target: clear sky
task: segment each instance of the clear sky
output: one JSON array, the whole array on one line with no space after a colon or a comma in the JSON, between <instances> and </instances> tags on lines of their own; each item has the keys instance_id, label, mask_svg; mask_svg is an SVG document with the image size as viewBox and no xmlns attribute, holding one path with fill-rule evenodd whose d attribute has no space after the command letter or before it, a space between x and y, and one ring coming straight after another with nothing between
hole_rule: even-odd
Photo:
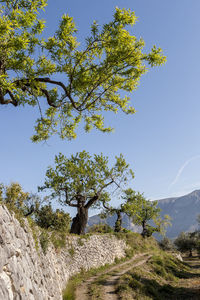
<instances>
[{"instance_id":1,"label":"clear sky","mask_svg":"<svg viewBox=\"0 0 200 300\"><path fill-rule=\"evenodd\" d=\"M43 183L47 166L53 164L55 154L61 152L67 156L84 149L92 154L102 152L110 158L111 163L116 155L123 154L135 173L135 178L132 184L132 188L141 192L149 199L158 199L184 194L200 188L200 82L200 17L200 0L175 0L171 1L151 0L75 0L71 1L61 0L50 0L44 16L47 20L47 26L46 35L53 33L62 14L66 13L73 16L79 30L79 37L81 41L89 32L90 25L94 19L100 24L111 21L115 6L129 8L135 12L139 22L130 30L135 36L145 39L147 52L154 44L161 47L167 57L167 63L163 66L152 69L142 78L138 90L132 94L131 100L138 113L132 116L126 116L121 113L117 115L109 114L105 122L115 128L115 133L105 134L96 131L86 134L79 129L77 139L73 141L60 141L58 137L51 138L47 143L33 144L30 140L33 130L34 121L38 115L37 109L6 106L0 106L1 145L0 150L0 181L8 185L12 181L19 181L26 191L37 192L37 187Z\"/></svg>"}]
</instances>

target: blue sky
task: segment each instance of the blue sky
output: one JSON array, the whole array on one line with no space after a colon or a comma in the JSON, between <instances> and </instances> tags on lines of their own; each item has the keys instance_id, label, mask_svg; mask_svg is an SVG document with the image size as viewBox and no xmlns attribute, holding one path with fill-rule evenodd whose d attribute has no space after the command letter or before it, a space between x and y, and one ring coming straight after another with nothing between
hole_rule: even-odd
<instances>
[{"instance_id":1,"label":"blue sky","mask_svg":"<svg viewBox=\"0 0 200 300\"><path fill-rule=\"evenodd\" d=\"M163 66L152 69L142 78L138 90L132 94L131 100L138 113L132 116L127 116L120 113L116 115L109 114L105 122L114 127L116 132L109 134L104 134L96 131L86 134L79 129L77 139L73 141L61 141L56 137L51 138L47 143L34 144L30 141L30 137L33 133L34 122L38 115L38 111L29 107L21 108L14 108L10 106L0 106L1 143L0 168L0 181L8 185L13 180L21 183L25 190L35 192L38 186L43 183L47 166L53 164L55 154L61 152L67 156L84 149L92 153L98 153L102 152L110 158L111 164L116 155L123 154L135 173L135 178L131 185L135 190L143 192L148 199L157 199L185 194L200 188L200 98L199 84L200 76L200 36L199 32L200 24L200 0L176 0L172 1L148 0L103 0L99 1L89 0L58 1L49 0L49 4L44 15L47 21L46 35L53 33L62 14L67 13L74 18L78 28L80 42L89 32L90 25L94 19L100 24L111 21L115 6L129 8L135 11L138 21L136 25L130 29L133 34L144 39L147 51L155 44L161 47L167 57L167 63Z\"/></svg>"}]
</instances>

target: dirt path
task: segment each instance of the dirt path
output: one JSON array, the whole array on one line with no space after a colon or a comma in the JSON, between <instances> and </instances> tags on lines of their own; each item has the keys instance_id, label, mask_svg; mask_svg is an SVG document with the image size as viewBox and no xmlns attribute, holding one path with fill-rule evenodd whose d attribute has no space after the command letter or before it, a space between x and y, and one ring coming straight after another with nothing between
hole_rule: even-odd
<instances>
[{"instance_id":1,"label":"dirt path","mask_svg":"<svg viewBox=\"0 0 200 300\"><path fill-rule=\"evenodd\" d=\"M149 256L148 256L136 263L135 264L133 260L133 264L129 264L129 267L128 267L122 270L124 271L120 271L115 275L111 275L107 280L104 286L104 299L109 300L117 300L119 299L116 293L116 287L117 281L121 278L119 277L123 275L135 267L139 266L145 263L150 259L151 255Z\"/></svg>"},{"instance_id":2,"label":"dirt path","mask_svg":"<svg viewBox=\"0 0 200 300\"><path fill-rule=\"evenodd\" d=\"M120 277L120 276L124 274L130 270L134 267L144 264L151 256L147 256L146 252L145 254L138 254L131 258L131 259L120 264L118 264L95 276L90 277L90 278L77 287L75 294L75 299L78 300L88 300L89 298L88 292L89 290L90 285L94 282L101 276L106 274L110 274L111 272L116 271L116 273L110 275L102 286L103 292L102 291L103 297L104 299L109 300L114 300L118 299L116 294L115 293L115 286L117 281ZM139 261L137 260L140 259Z\"/></svg>"}]
</instances>

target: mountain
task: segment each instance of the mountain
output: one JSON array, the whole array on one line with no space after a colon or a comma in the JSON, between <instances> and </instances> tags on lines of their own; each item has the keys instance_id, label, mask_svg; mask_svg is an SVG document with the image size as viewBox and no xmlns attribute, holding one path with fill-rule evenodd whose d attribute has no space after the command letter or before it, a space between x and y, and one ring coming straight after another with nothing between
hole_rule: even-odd
<instances>
[{"instance_id":1,"label":"mountain","mask_svg":"<svg viewBox=\"0 0 200 300\"><path fill-rule=\"evenodd\" d=\"M185 231L194 231L198 226L196 219L198 214L200 214L200 190L196 190L191 193L180 197L163 199L158 201L158 206L162 209L161 214L161 216L167 214L172 218L171 222L172 226L168 228L166 235L171 238L175 238L180 232Z\"/></svg>"},{"instance_id":2,"label":"mountain","mask_svg":"<svg viewBox=\"0 0 200 300\"><path fill-rule=\"evenodd\" d=\"M196 190L191 193L180 197L169 198L158 200L158 206L162 209L161 216L168 215L172 218L171 222L173 226L169 226L167 230L166 237L173 238L177 237L180 232L185 231L194 231L198 226L196 219L198 214L200 214L200 190ZM91 226L94 224L105 223L112 227L115 225L116 215L107 217L108 218L104 220L100 219L99 215L96 215L89 218L88 225ZM130 219L124 214L123 217L123 227L132 230L136 232L140 232L140 228L132 224Z\"/></svg>"}]
</instances>

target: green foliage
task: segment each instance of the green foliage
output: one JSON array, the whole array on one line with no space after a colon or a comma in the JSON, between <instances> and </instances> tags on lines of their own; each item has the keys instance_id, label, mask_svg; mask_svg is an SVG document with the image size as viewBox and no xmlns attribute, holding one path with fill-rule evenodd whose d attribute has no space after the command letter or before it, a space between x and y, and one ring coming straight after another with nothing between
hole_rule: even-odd
<instances>
[{"instance_id":1,"label":"green foliage","mask_svg":"<svg viewBox=\"0 0 200 300\"><path fill-rule=\"evenodd\" d=\"M124 209L129 217L131 217L134 223L135 224L141 226L144 221L146 222L151 220L155 220L158 217L161 210L157 207L157 203L156 201L152 201L146 200L143 194L137 193L131 189L129 189L124 191L125 197L124 195L124 199L126 199L126 203L124 205Z\"/></svg>"},{"instance_id":2,"label":"green foliage","mask_svg":"<svg viewBox=\"0 0 200 300\"><path fill-rule=\"evenodd\" d=\"M65 231L65 232L69 230L69 226L71 221L71 219L68 213L65 213L63 210L57 209L54 212L50 204L48 205L42 206L37 212L35 218L35 220L36 224L42 228L43 228L60 231Z\"/></svg>"},{"instance_id":3,"label":"green foliage","mask_svg":"<svg viewBox=\"0 0 200 300\"><path fill-rule=\"evenodd\" d=\"M91 233L111 233L113 232L113 228L106 224L94 224L93 226L89 227L88 232Z\"/></svg>"},{"instance_id":4,"label":"green foliage","mask_svg":"<svg viewBox=\"0 0 200 300\"><path fill-rule=\"evenodd\" d=\"M174 246L172 242L169 238L165 237L159 242L159 244L161 248L161 249L169 251L174 249Z\"/></svg>"},{"instance_id":5,"label":"green foliage","mask_svg":"<svg viewBox=\"0 0 200 300\"><path fill-rule=\"evenodd\" d=\"M71 245L71 247L68 251L72 258L73 256L74 258L75 252L75 251L73 247Z\"/></svg>"},{"instance_id":6,"label":"green foliage","mask_svg":"<svg viewBox=\"0 0 200 300\"><path fill-rule=\"evenodd\" d=\"M142 226L143 230L142 233L143 237L150 236L155 232L159 233L164 234L165 230L165 229L170 223L170 217L167 215L164 216L164 220L160 218L160 214L161 208L157 207L157 203L156 201L152 201L146 200L142 193L137 193L130 188L124 191L124 193L125 204L123 206L123 211L132 219L133 223L139 226ZM147 223L150 221L154 221L154 222L156 226L152 226Z\"/></svg>"},{"instance_id":7,"label":"green foliage","mask_svg":"<svg viewBox=\"0 0 200 300\"><path fill-rule=\"evenodd\" d=\"M1 1L0 20L0 104L11 104L15 106L23 106L27 104L33 106L38 105L42 115L37 121L35 128L36 134L31 138L35 142L48 139L52 135L58 132L61 138L76 138L76 129L82 119L85 123L85 130L89 131L94 127L104 132L113 130L104 126L103 111L111 111L115 113L121 110L127 114L132 114L136 112L129 102L129 94L137 88L141 77L147 70L147 64L151 67L163 64L166 60L161 49L154 46L149 53L145 53L143 49L145 44L142 38L138 39L129 33L127 26L133 26L137 19L134 13L129 10L116 8L112 21L102 26L93 21L90 34L82 45L77 41L77 30L73 18L64 13L54 34L46 39L42 35L45 25L45 21L39 18L40 12L47 4L46 0L12 0L8 1ZM42 103L45 96L47 103L47 108L44 113ZM62 82L54 79L59 76L66 79ZM127 92L127 96L122 96L121 91Z\"/></svg>"},{"instance_id":8,"label":"green foliage","mask_svg":"<svg viewBox=\"0 0 200 300\"><path fill-rule=\"evenodd\" d=\"M29 195L29 193L24 192L20 184L16 182L14 184L14 182L9 185L5 186L2 184L1 183L0 190L0 199L1 203L6 205L8 208L9 209L16 212L17 211L22 213L26 210L25 203Z\"/></svg>"},{"instance_id":9,"label":"green foliage","mask_svg":"<svg viewBox=\"0 0 200 300\"><path fill-rule=\"evenodd\" d=\"M134 268L130 271L120 277L120 279L117 284L117 293L119 298L123 300L132 299L136 299L141 300L145 299L148 300L152 299L156 300L163 299L192 299L192 293L190 289L185 289L178 288L179 279L183 279L190 274L190 268L170 255L168 255L161 251L157 252L154 251L152 258L145 264L141 266ZM191 273L191 278L193 275Z\"/></svg>"},{"instance_id":10,"label":"green foliage","mask_svg":"<svg viewBox=\"0 0 200 300\"><path fill-rule=\"evenodd\" d=\"M49 241L49 237L48 232L44 231L42 231L39 238L41 247L43 251L44 254L46 254L48 249Z\"/></svg>"},{"instance_id":11,"label":"green foliage","mask_svg":"<svg viewBox=\"0 0 200 300\"><path fill-rule=\"evenodd\" d=\"M38 237L40 233L39 234L39 230L32 218L28 217L27 219L29 224L30 230L31 228L33 238L35 243L35 247L38 252L39 250L39 242Z\"/></svg>"},{"instance_id":12,"label":"green foliage","mask_svg":"<svg viewBox=\"0 0 200 300\"><path fill-rule=\"evenodd\" d=\"M55 157L55 167L49 167L46 173L46 179L43 187L38 188L41 190L48 189L52 190L51 197L53 199L57 198L63 204L75 207L79 207L83 206L88 209L92 206L95 207L99 207L102 202L108 202L110 199L111 186L115 189L124 184L130 179L134 177L132 170L130 170L128 165L122 155L116 157L116 161L113 167L109 168L108 165L108 158L102 155L97 155L95 154L93 158L85 151L83 151L74 155L67 159L62 153Z\"/></svg>"},{"instance_id":13,"label":"green foliage","mask_svg":"<svg viewBox=\"0 0 200 300\"><path fill-rule=\"evenodd\" d=\"M58 231L52 231L50 234L50 240L56 249L64 248L66 245L66 232Z\"/></svg>"},{"instance_id":14,"label":"green foliage","mask_svg":"<svg viewBox=\"0 0 200 300\"><path fill-rule=\"evenodd\" d=\"M175 239L174 243L178 250L184 253L187 252L189 252L189 255L192 256L192 252L196 247L198 243L199 238L193 233L189 233L181 232L177 238Z\"/></svg>"},{"instance_id":15,"label":"green foliage","mask_svg":"<svg viewBox=\"0 0 200 300\"><path fill-rule=\"evenodd\" d=\"M18 219L19 220L23 222L23 217L26 217L35 214L39 209L41 202L42 202L40 198L37 194L31 194L27 192L24 192L20 184L16 182L14 182L9 185L6 185L0 184L0 203L6 205L9 210L16 213L15 214L15 215Z\"/></svg>"}]
</instances>

